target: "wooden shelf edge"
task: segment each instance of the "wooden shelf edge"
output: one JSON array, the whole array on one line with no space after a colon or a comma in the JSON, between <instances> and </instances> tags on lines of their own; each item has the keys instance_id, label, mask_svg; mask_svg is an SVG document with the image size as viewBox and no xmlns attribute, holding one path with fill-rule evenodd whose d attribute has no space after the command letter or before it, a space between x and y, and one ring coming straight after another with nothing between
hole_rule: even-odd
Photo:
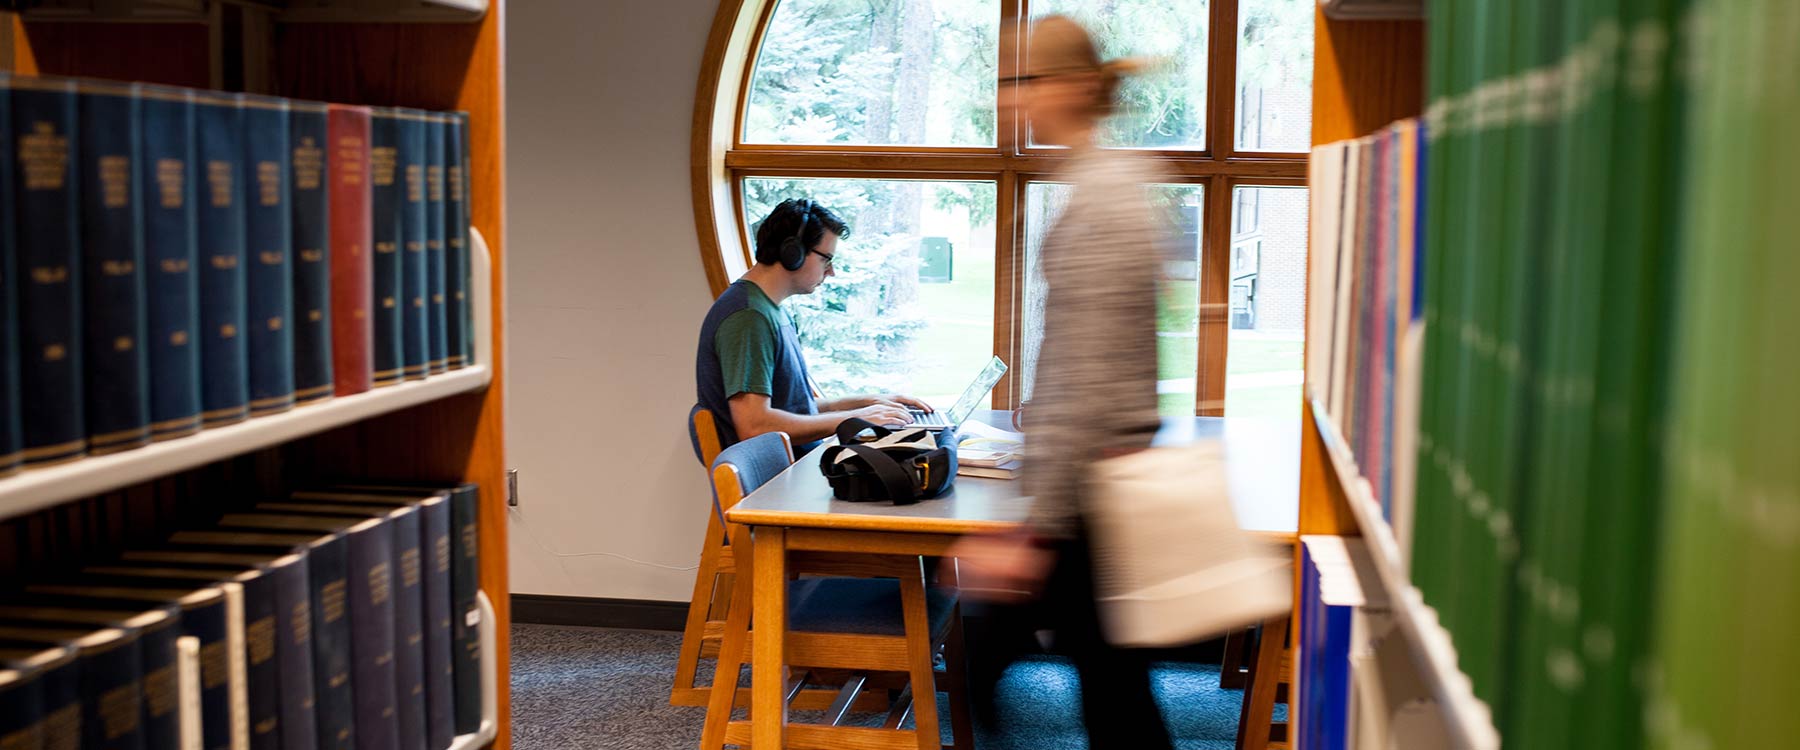
<instances>
[{"instance_id":1,"label":"wooden shelf edge","mask_svg":"<svg viewBox=\"0 0 1800 750\"><path fill-rule=\"evenodd\" d=\"M452 396L485 389L491 381L493 315L490 286L491 262L486 241L471 229L471 302L474 314L475 364L442 374L296 408L280 414L254 418L244 422L111 455L84 458L57 466L28 470L0 481L0 519L18 516L76 498L98 494L311 435L362 420Z\"/></svg>"},{"instance_id":2,"label":"wooden shelf edge","mask_svg":"<svg viewBox=\"0 0 1800 750\"><path fill-rule=\"evenodd\" d=\"M1454 747L1463 750L1499 750L1501 743L1488 706L1474 695L1470 679L1458 669L1458 658L1448 630L1443 628L1434 609L1424 602L1421 591L1411 583L1396 537L1335 422L1316 399L1308 399L1309 411L1325 446L1331 472L1343 490L1377 570L1377 582L1387 593L1389 604L1412 653L1413 661L1424 671L1423 678L1437 702Z\"/></svg>"},{"instance_id":3,"label":"wooden shelf edge","mask_svg":"<svg viewBox=\"0 0 1800 750\"><path fill-rule=\"evenodd\" d=\"M497 633L499 624L492 604L486 593L478 591L477 600L482 619L478 627L481 668L481 696L482 718L477 732L456 736L448 750L475 750L489 746L498 736L498 708L497 689L499 673L497 662Z\"/></svg>"}]
</instances>

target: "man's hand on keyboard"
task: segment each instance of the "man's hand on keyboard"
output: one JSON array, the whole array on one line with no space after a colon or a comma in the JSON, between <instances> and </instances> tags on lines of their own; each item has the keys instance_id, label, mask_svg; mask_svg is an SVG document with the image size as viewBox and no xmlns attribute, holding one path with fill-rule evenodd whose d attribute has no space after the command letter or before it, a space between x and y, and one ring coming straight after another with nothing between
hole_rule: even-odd
<instances>
[{"instance_id":1,"label":"man's hand on keyboard","mask_svg":"<svg viewBox=\"0 0 1800 750\"><path fill-rule=\"evenodd\" d=\"M851 415L865 420L876 425L887 426L903 425L912 422L913 418L908 410L901 406L881 403L877 403L854 410Z\"/></svg>"},{"instance_id":2,"label":"man's hand on keyboard","mask_svg":"<svg viewBox=\"0 0 1800 750\"><path fill-rule=\"evenodd\" d=\"M874 394L858 399L861 403L856 404L860 407L865 406L885 405L898 408L916 410L928 413L935 411L933 407L927 403L914 397L902 394Z\"/></svg>"}]
</instances>

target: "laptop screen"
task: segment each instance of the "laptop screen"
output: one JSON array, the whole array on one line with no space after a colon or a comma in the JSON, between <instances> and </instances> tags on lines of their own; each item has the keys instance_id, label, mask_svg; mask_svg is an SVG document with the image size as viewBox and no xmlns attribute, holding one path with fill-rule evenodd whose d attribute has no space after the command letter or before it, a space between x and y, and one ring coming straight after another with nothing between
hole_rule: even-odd
<instances>
[{"instance_id":1,"label":"laptop screen","mask_svg":"<svg viewBox=\"0 0 1800 750\"><path fill-rule=\"evenodd\" d=\"M973 413L1007 370L1007 366L999 357L995 355L946 414L947 422L952 425L959 425Z\"/></svg>"}]
</instances>

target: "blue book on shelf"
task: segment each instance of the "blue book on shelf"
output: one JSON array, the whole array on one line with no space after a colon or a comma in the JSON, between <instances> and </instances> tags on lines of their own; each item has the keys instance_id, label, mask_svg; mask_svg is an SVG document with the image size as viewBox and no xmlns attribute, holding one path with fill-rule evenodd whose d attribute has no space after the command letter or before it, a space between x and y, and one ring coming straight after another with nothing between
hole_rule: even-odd
<instances>
[{"instance_id":1,"label":"blue book on shelf","mask_svg":"<svg viewBox=\"0 0 1800 750\"><path fill-rule=\"evenodd\" d=\"M137 185L144 212L145 346L149 370L149 405L151 440L161 440L193 434L201 425L199 317L199 289L196 265L197 237L195 127L195 107L191 91L146 85L141 89L142 113L142 155Z\"/></svg>"},{"instance_id":2,"label":"blue book on shelf","mask_svg":"<svg viewBox=\"0 0 1800 750\"><path fill-rule=\"evenodd\" d=\"M289 106L285 99L239 94L243 123L246 176L246 302L248 367L251 415L258 416L287 411L294 404L294 375L292 221L291 191L288 176L290 168Z\"/></svg>"},{"instance_id":3,"label":"blue book on shelf","mask_svg":"<svg viewBox=\"0 0 1800 750\"><path fill-rule=\"evenodd\" d=\"M446 270L445 274L447 366L452 370L471 364L473 358L472 320L469 297L471 245L469 235L471 219L469 197L468 136L469 113L460 111L449 114L446 135Z\"/></svg>"},{"instance_id":4,"label":"blue book on shelf","mask_svg":"<svg viewBox=\"0 0 1800 750\"><path fill-rule=\"evenodd\" d=\"M446 247L446 169L449 164L447 146L448 116L433 112L426 117L426 182L427 186L426 255L428 358L429 372L437 373L447 370Z\"/></svg>"},{"instance_id":5,"label":"blue book on shelf","mask_svg":"<svg viewBox=\"0 0 1800 750\"><path fill-rule=\"evenodd\" d=\"M1350 713L1350 653L1354 610L1363 603L1360 590L1353 585L1355 576L1342 537L1307 537L1302 540L1300 654L1300 689L1303 709L1300 714L1300 746L1322 750L1345 750L1348 746L1348 724Z\"/></svg>"},{"instance_id":6,"label":"blue book on shelf","mask_svg":"<svg viewBox=\"0 0 1800 750\"><path fill-rule=\"evenodd\" d=\"M404 312L403 255L400 249L405 180L398 167L398 152L401 135L399 110L377 106L371 110L370 184L371 242L374 247L372 281L372 351L373 386L379 387L400 382L403 374Z\"/></svg>"},{"instance_id":7,"label":"blue book on shelf","mask_svg":"<svg viewBox=\"0 0 1800 750\"><path fill-rule=\"evenodd\" d=\"M15 216L31 219L16 223L15 248L17 266L20 376L19 381L24 464L41 466L69 461L85 454L86 423L83 408L80 275L80 233L78 108L75 82L58 78L12 78L11 118L15 143Z\"/></svg>"},{"instance_id":8,"label":"blue book on shelf","mask_svg":"<svg viewBox=\"0 0 1800 750\"><path fill-rule=\"evenodd\" d=\"M324 103L294 101L290 103L293 298L293 382L295 402L302 404L330 398L334 393L331 323L330 228L329 199L325 148L328 143L328 108Z\"/></svg>"},{"instance_id":9,"label":"blue book on shelf","mask_svg":"<svg viewBox=\"0 0 1800 750\"><path fill-rule=\"evenodd\" d=\"M0 71L0 477L16 472L21 465L23 437L21 431L19 389L19 358L17 325L18 284L15 277L17 257L15 241L14 184L14 155L10 109L11 77Z\"/></svg>"},{"instance_id":10,"label":"blue book on shelf","mask_svg":"<svg viewBox=\"0 0 1800 750\"><path fill-rule=\"evenodd\" d=\"M429 328L426 297L429 293L427 269L427 221L426 176L427 123L423 111L402 109L399 118L399 141L398 154L400 175L404 182L403 200L400 206L403 289L403 378L408 379L424 379L429 371Z\"/></svg>"},{"instance_id":11,"label":"blue book on shelf","mask_svg":"<svg viewBox=\"0 0 1800 750\"><path fill-rule=\"evenodd\" d=\"M83 80L78 86L79 98L82 221L83 339L85 367L84 392L89 454L101 455L139 447L149 442L148 362L145 352L142 201L133 180L142 158L138 141L141 131L141 104L136 85Z\"/></svg>"},{"instance_id":12,"label":"blue book on shelf","mask_svg":"<svg viewBox=\"0 0 1800 750\"><path fill-rule=\"evenodd\" d=\"M237 422L248 416L248 372L246 338L245 213L245 180L242 113L232 94L196 93L195 128L196 176L201 180L196 189L197 234L196 261L199 295L202 414L204 425L211 427Z\"/></svg>"}]
</instances>

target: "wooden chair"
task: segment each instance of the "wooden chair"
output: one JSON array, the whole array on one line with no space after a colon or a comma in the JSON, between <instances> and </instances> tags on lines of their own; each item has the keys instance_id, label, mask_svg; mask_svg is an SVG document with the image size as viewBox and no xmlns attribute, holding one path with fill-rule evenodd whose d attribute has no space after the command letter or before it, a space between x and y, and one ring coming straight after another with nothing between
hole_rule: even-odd
<instances>
[{"instance_id":1,"label":"wooden chair","mask_svg":"<svg viewBox=\"0 0 1800 750\"><path fill-rule=\"evenodd\" d=\"M968 709L960 617L954 588L928 588L921 557L829 554L793 554L789 559L791 569L802 576L789 582L788 664L795 676L786 692L792 709L809 708L800 698L819 684L841 682L826 710L826 724L792 726L796 744L860 747L892 744L892 739L871 736L886 731L902 731L919 749L941 748L934 658L943 650L946 688L950 695L954 749L973 750L972 724ZM732 707L747 703L747 691L736 688L737 676L748 652L752 614L748 528L727 524L735 555L736 590L724 630L701 743L703 750L749 744L750 722L731 722ZM791 447L784 433L759 436L728 448L715 459L713 477L719 515L792 462ZM900 695L891 703L882 729L842 727L851 710L883 707L889 688L901 686ZM909 714L914 718L915 730L898 730Z\"/></svg>"},{"instance_id":2,"label":"wooden chair","mask_svg":"<svg viewBox=\"0 0 1800 750\"><path fill-rule=\"evenodd\" d=\"M707 686L695 686L696 675L700 661L716 657L734 584L735 559L731 554L721 515L716 510L709 515L678 658L678 662L670 698L672 705L706 706L708 691ZM704 406L696 404L690 411L689 424L690 438L697 457L708 470L722 449L722 441L714 414Z\"/></svg>"},{"instance_id":3,"label":"wooden chair","mask_svg":"<svg viewBox=\"0 0 1800 750\"><path fill-rule=\"evenodd\" d=\"M1292 691L1285 691L1292 666L1287 657L1286 643L1291 616L1284 614L1265 621L1261 626L1255 649L1247 656L1244 680L1244 692L1235 750L1264 750L1288 746L1287 724L1273 722L1273 708L1275 703L1288 701Z\"/></svg>"}]
</instances>

